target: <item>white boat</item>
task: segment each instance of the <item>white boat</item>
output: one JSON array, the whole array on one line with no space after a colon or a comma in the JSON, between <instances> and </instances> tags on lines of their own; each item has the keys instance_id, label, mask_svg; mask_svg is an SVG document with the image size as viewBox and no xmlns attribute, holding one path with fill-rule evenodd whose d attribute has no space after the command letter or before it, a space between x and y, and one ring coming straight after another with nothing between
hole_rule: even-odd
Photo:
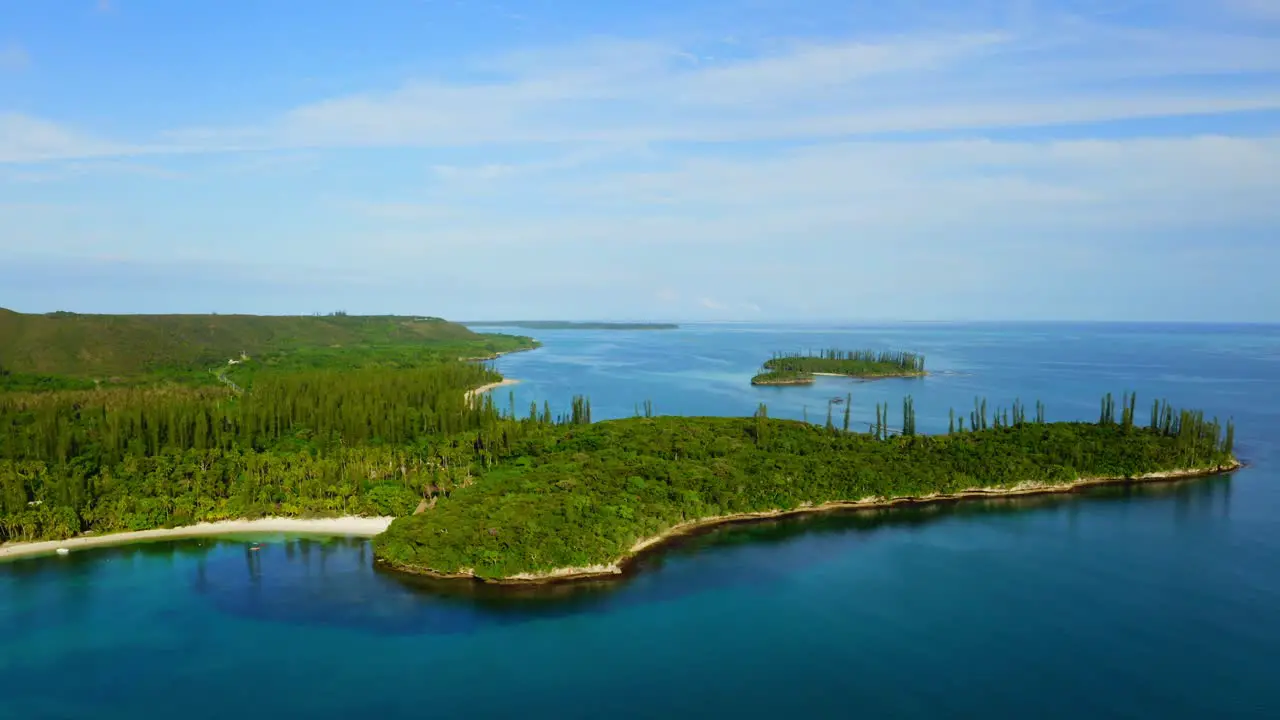
<instances>
[{"instance_id":1,"label":"white boat","mask_svg":"<svg viewBox=\"0 0 1280 720\"><path fill-rule=\"evenodd\" d=\"M68 555L70 552L69 548L61 547L56 549L56 553L59 555Z\"/></svg>"}]
</instances>

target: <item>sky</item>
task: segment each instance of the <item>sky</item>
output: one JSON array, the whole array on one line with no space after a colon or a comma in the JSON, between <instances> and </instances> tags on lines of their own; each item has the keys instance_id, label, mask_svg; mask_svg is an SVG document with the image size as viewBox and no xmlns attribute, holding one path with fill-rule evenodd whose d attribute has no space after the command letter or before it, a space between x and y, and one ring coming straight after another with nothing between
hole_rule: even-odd
<instances>
[{"instance_id":1,"label":"sky","mask_svg":"<svg viewBox=\"0 0 1280 720\"><path fill-rule=\"evenodd\" d=\"M0 306L26 312L414 313L463 320L526 318L707 321L1076 320L1280 321L1280 0L617 0L393 0L309 3L278 0L0 0Z\"/></svg>"}]
</instances>

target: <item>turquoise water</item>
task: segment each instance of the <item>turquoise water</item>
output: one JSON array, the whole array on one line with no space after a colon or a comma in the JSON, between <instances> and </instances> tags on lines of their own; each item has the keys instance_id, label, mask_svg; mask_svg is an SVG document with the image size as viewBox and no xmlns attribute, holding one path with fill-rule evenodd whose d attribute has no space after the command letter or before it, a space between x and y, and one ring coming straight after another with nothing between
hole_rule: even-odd
<instances>
[{"instance_id":1,"label":"turquoise water","mask_svg":"<svg viewBox=\"0 0 1280 720\"><path fill-rule=\"evenodd\" d=\"M513 388L519 409L546 399L563 408L575 392L590 395L596 418L629 415L647 398L661 414L746 414L765 401L772 415L825 419L827 399L853 392L855 422L872 420L874 403L913 394L921 431L945 430L948 406L967 411L978 394L996 404L1043 399L1050 419L1093 419L1101 393L1137 390L1140 409L1156 396L1238 421L1237 451L1251 466L1230 476L1168 485L799 519L716 530L646 558L626 581L514 593L410 580L374 570L367 541L269 537L259 553L240 541L208 539L96 550L0 565L0 718L181 718L648 717L681 715L927 717L1277 717L1280 706L1280 328L1254 326L920 325L864 327L695 326L671 332L542 332L545 349L501 358L500 370L524 382ZM752 388L747 380L772 350L829 347L898 347L926 353L932 377L864 383L825 377L809 388Z\"/></svg>"}]
</instances>

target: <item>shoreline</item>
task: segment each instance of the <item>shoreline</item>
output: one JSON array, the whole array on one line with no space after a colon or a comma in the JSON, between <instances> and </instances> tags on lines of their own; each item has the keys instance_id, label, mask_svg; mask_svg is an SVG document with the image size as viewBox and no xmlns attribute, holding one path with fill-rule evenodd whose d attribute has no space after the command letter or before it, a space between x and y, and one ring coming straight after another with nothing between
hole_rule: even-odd
<instances>
[{"instance_id":1,"label":"shoreline","mask_svg":"<svg viewBox=\"0 0 1280 720\"><path fill-rule=\"evenodd\" d=\"M908 372L889 374L866 375L820 372L809 372L807 378L797 378L781 380L770 380L758 381L753 376L751 384L755 386L813 385L815 377L834 377L845 378L862 381L869 381L881 379L906 378L916 378L928 376L928 372L922 371L920 372Z\"/></svg>"},{"instance_id":2,"label":"shoreline","mask_svg":"<svg viewBox=\"0 0 1280 720\"><path fill-rule=\"evenodd\" d=\"M495 352L487 356L479 357L461 357L457 359L462 362L483 362L497 359L503 356L515 353L532 351L541 348L541 343L533 347L521 348L510 350Z\"/></svg>"},{"instance_id":3,"label":"shoreline","mask_svg":"<svg viewBox=\"0 0 1280 720\"><path fill-rule=\"evenodd\" d=\"M467 391L463 396L467 399L471 399L500 387L514 385L520 382L518 379L504 378L503 380L483 385Z\"/></svg>"},{"instance_id":4,"label":"shoreline","mask_svg":"<svg viewBox=\"0 0 1280 720\"><path fill-rule=\"evenodd\" d=\"M862 375L852 374L815 372L810 374L815 376L832 377L841 377L860 380L869 380L899 378L914 378L928 376L926 371L909 372L886 374Z\"/></svg>"},{"instance_id":5,"label":"shoreline","mask_svg":"<svg viewBox=\"0 0 1280 720\"><path fill-rule=\"evenodd\" d=\"M337 536L372 537L384 531L394 518L382 517L345 516L334 518L272 518L228 520L179 527L111 533L100 535L81 535L64 540L10 542L0 546L0 563L12 559L51 554L62 548L70 550L123 545L154 540L167 540L235 534L278 533L292 533Z\"/></svg>"},{"instance_id":6,"label":"shoreline","mask_svg":"<svg viewBox=\"0 0 1280 720\"><path fill-rule=\"evenodd\" d=\"M538 585L623 576L630 565L645 553L654 551L670 540L718 526L845 510L873 509L963 501L967 499L1012 497L1071 493L1084 488L1112 485L1165 482L1226 474L1245 466L1237 460L1233 465L1154 472L1132 477L1088 477L1054 485L1026 483L1007 488L972 488L951 493L938 493L922 496L903 496L890 498L870 497L852 501L832 501L824 503L803 505L792 509L750 512L708 517L676 524L657 535L639 540L621 557L607 563L581 567L558 568L536 573L525 573L499 578L478 578L471 569L453 573L443 573L424 568L402 566L376 558L375 562L393 570L442 580L459 579L499 586Z\"/></svg>"}]
</instances>

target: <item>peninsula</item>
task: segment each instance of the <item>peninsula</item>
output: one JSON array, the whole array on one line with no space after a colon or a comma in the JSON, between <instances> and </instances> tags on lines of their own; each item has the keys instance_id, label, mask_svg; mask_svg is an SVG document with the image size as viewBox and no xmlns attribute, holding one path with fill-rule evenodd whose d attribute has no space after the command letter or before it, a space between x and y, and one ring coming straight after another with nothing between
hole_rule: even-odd
<instances>
[{"instance_id":1,"label":"peninsula","mask_svg":"<svg viewBox=\"0 0 1280 720\"><path fill-rule=\"evenodd\" d=\"M429 513L396 519L374 542L376 557L387 568L445 578L470 578L499 583L542 582L620 574L630 559L670 537L707 525L794 513L1010 494L1064 492L1092 484L1158 480L1223 472L1239 466L1232 452L1233 431L1192 412L1176 412L1157 404L1150 426L1136 427L1129 398L1119 420L1105 412L1098 423L1027 421L1019 410L977 420L978 429L933 436L914 435L914 420L907 421L902 434L862 433L767 417L764 411L751 418L675 417L635 418L562 428L494 463L482 477L442 498Z\"/></svg>"},{"instance_id":2,"label":"peninsula","mask_svg":"<svg viewBox=\"0 0 1280 720\"><path fill-rule=\"evenodd\" d=\"M868 350L847 351L836 349L829 349L814 353L777 353L763 364L762 370L751 379L752 385L801 385L813 383L816 375L846 376L855 378L872 379L896 377L917 377L925 375L923 355L906 352L891 352Z\"/></svg>"}]
</instances>

